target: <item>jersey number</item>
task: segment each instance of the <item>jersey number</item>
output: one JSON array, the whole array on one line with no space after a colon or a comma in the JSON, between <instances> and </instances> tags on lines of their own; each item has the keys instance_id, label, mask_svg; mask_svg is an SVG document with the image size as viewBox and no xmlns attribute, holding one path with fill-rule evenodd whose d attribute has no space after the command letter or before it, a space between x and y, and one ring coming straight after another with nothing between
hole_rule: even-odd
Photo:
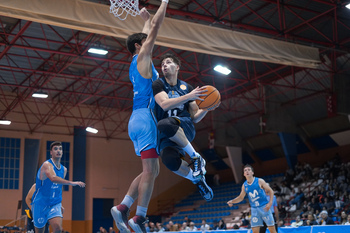
<instances>
[{"instance_id":1,"label":"jersey number","mask_svg":"<svg viewBox=\"0 0 350 233\"><path fill-rule=\"evenodd\" d=\"M259 202L257 201L255 201L255 206L259 206Z\"/></svg>"},{"instance_id":2,"label":"jersey number","mask_svg":"<svg viewBox=\"0 0 350 233\"><path fill-rule=\"evenodd\" d=\"M177 116L177 109L173 109L175 110L168 110L168 111L167 114L168 112L168 117Z\"/></svg>"}]
</instances>

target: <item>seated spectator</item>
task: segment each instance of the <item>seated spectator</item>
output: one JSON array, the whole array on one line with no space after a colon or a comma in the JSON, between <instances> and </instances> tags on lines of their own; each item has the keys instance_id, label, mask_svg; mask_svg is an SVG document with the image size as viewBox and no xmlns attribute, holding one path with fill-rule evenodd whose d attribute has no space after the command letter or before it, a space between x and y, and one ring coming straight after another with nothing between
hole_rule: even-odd
<instances>
[{"instance_id":1,"label":"seated spectator","mask_svg":"<svg viewBox=\"0 0 350 233\"><path fill-rule=\"evenodd\" d=\"M285 218L287 213L286 212L285 206L280 203L280 205L279 203L277 207L278 209L279 217L280 219L284 219Z\"/></svg>"},{"instance_id":2,"label":"seated spectator","mask_svg":"<svg viewBox=\"0 0 350 233\"><path fill-rule=\"evenodd\" d=\"M109 229L109 233L115 233L114 229L112 228L114 227L110 227Z\"/></svg>"},{"instance_id":3,"label":"seated spectator","mask_svg":"<svg viewBox=\"0 0 350 233\"><path fill-rule=\"evenodd\" d=\"M341 214L340 219L340 223L338 224L342 225L346 225L345 224L348 220L348 216L345 211L342 211Z\"/></svg>"},{"instance_id":4,"label":"seated spectator","mask_svg":"<svg viewBox=\"0 0 350 233\"><path fill-rule=\"evenodd\" d=\"M157 231L160 232L164 232L165 230L165 228L163 228L162 224L158 222L156 224Z\"/></svg>"},{"instance_id":5,"label":"seated spectator","mask_svg":"<svg viewBox=\"0 0 350 233\"><path fill-rule=\"evenodd\" d=\"M309 202L308 204L307 200L304 200L303 204L302 204L301 208L304 214L305 213L308 211Z\"/></svg>"},{"instance_id":6,"label":"seated spectator","mask_svg":"<svg viewBox=\"0 0 350 233\"><path fill-rule=\"evenodd\" d=\"M325 208L329 213L330 211L330 213L334 211L335 206L333 202L334 201L330 201L329 198L325 197L324 199L324 203L322 205L321 203L321 208Z\"/></svg>"},{"instance_id":7,"label":"seated spectator","mask_svg":"<svg viewBox=\"0 0 350 233\"><path fill-rule=\"evenodd\" d=\"M317 211L321 211L321 207L320 206L317 198L312 198L310 205L314 211L319 210Z\"/></svg>"},{"instance_id":8,"label":"seated spectator","mask_svg":"<svg viewBox=\"0 0 350 233\"><path fill-rule=\"evenodd\" d=\"M187 217L189 216L185 216L184 219L184 220L187 224L187 226L189 226L191 221L193 221Z\"/></svg>"},{"instance_id":9,"label":"seated spectator","mask_svg":"<svg viewBox=\"0 0 350 233\"><path fill-rule=\"evenodd\" d=\"M311 214L309 214L306 221L304 221L304 226L307 226L318 225L317 221L315 220L313 215Z\"/></svg>"},{"instance_id":10,"label":"seated spectator","mask_svg":"<svg viewBox=\"0 0 350 233\"><path fill-rule=\"evenodd\" d=\"M248 218L247 213L243 213L241 217L241 226L248 226L250 224L249 220L249 216Z\"/></svg>"},{"instance_id":11,"label":"seated spectator","mask_svg":"<svg viewBox=\"0 0 350 233\"><path fill-rule=\"evenodd\" d=\"M280 189L281 189L280 194L284 196L287 195L289 195L291 191L290 190L286 185L285 181L284 183L283 181L282 186Z\"/></svg>"},{"instance_id":12,"label":"seated spectator","mask_svg":"<svg viewBox=\"0 0 350 233\"><path fill-rule=\"evenodd\" d=\"M285 227L284 220L279 220L278 223L278 227Z\"/></svg>"},{"instance_id":13,"label":"seated spectator","mask_svg":"<svg viewBox=\"0 0 350 233\"><path fill-rule=\"evenodd\" d=\"M147 222L143 225L145 225L146 232L150 232L150 230L149 223Z\"/></svg>"},{"instance_id":14,"label":"seated spectator","mask_svg":"<svg viewBox=\"0 0 350 233\"><path fill-rule=\"evenodd\" d=\"M307 210L308 211L303 212L307 215L312 214L313 216L314 212L314 211L310 205L308 205Z\"/></svg>"},{"instance_id":15,"label":"seated spectator","mask_svg":"<svg viewBox=\"0 0 350 233\"><path fill-rule=\"evenodd\" d=\"M233 229L240 229L240 227L236 224L234 224Z\"/></svg>"},{"instance_id":16,"label":"seated spectator","mask_svg":"<svg viewBox=\"0 0 350 233\"><path fill-rule=\"evenodd\" d=\"M180 231L189 231L189 226L187 226L187 222L183 222L182 226L180 227Z\"/></svg>"},{"instance_id":17,"label":"seated spectator","mask_svg":"<svg viewBox=\"0 0 350 233\"><path fill-rule=\"evenodd\" d=\"M326 210L322 210L324 211L321 211L320 215L321 217L321 221L320 219L319 225L334 225L334 221L328 216L328 212Z\"/></svg>"},{"instance_id":18,"label":"seated spectator","mask_svg":"<svg viewBox=\"0 0 350 233\"><path fill-rule=\"evenodd\" d=\"M291 200L290 204L292 205L296 204L297 205L297 209L300 209L301 204L304 198L304 193L299 190L295 195L294 199L292 200Z\"/></svg>"},{"instance_id":19,"label":"seated spectator","mask_svg":"<svg viewBox=\"0 0 350 233\"><path fill-rule=\"evenodd\" d=\"M190 222L190 225L188 231L198 231L197 227L196 227L194 222Z\"/></svg>"},{"instance_id":20,"label":"seated spectator","mask_svg":"<svg viewBox=\"0 0 350 233\"><path fill-rule=\"evenodd\" d=\"M218 230L226 230L227 228L225 223L224 220L221 219L219 222L218 227L219 227Z\"/></svg>"},{"instance_id":21,"label":"seated spectator","mask_svg":"<svg viewBox=\"0 0 350 233\"><path fill-rule=\"evenodd\" d=\"M350 213L347 218L347 222L343 225L350 225Z\"/></svg>"},{"instance_id":22,"label":"seated spectator","mask_svg":"<svg viewBox=\"0 0 350 233\"><path fill-rule=\"evenodd\" d=\"M202 224L200 228L201 231L207 231L211 228L210 227L206 222L207 221L203 219L202 222Z\"/></svg>"},{"instance_id":23,"label":"seated spectator","mask_svg":"<svg viewBox=\"0 0 350 233\"><path fill-rule=\"evenodd\" d=\"M291 226L292 227L298 227L303 226L304 223L303 222L300 217L301 216L297 216L295 220L296 221L292 223Z\"/></svg>"},{"instance_id":24,"label":"seated spectator","mask_svg":"<svg viewBox=\"0 0 350 233\"><path fill-rule=\"evenodd\" d=\"M158 230L155 225L153 221L152 223L150 220L149 225L149 232L157 232Z\"/></svg>"}]
</instances>

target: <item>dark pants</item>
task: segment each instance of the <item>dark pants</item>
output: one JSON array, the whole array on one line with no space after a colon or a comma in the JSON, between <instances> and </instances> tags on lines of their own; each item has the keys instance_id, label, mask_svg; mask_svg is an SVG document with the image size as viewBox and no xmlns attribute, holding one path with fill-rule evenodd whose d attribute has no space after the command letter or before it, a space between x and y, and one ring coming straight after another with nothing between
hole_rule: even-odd
<instances>
[{"instance_id":1,"label":"dark pants","mask_svg":"<svg viewBox=\"0 0 350 233\"><path fill-rule=\"evenodd\" d=\"M260 227L260 229L259 233L265 233L267 228L267 226L265 222L263 220L263 225L264 226ZM275 223L276 232L278 232L278 229L276 220L275 213L273 213L273 216Z\"/></svg>"}]
</instances>

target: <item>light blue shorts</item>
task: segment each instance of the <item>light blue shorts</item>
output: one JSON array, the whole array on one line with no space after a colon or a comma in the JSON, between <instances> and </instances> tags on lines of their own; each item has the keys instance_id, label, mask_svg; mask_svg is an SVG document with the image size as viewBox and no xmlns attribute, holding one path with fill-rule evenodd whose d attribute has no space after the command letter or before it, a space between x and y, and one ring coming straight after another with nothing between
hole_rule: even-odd
<instances>
[{"instance_id":1,"label":"light blue shorts","mask_svg":"<svg viewBox=\"0 0 350 233\"><path fill-rule=\"evenodd\" d=\"M266 212L264 209L265 206L261 207L259 207L251 208L251 226L252 228L255 227L263 226L263 221L265 222L267 226L274 226L275 224L275 222L272 214L271 209Z\"/></svg>"},{"instance_id":2,"label":"light blue shorts","mask_svg":"<svg viewBox=\"0 0 350 233\"><path fill-rule=\"evenodd\" d=\"M46 224L48 220L49 220L56 217L62 217L61 203L60 203L50 206L39 203L33 203L32 207L34 226L37 228L41 228L45 227Z\"/></svg>"},{"instance_id":3,"label":"light blue shorts","mask_svg":"<svg viewBox=\"0 0 350 233\"><path fill-rule=\"evenodd\" d=\"M140 156L142 151L148 150L154 148L156 148L157 144L157 127L155 118L151 109L145 108L141 108L143 109L138 109L133 111L129 121L128 128L129 137L133 142L136 155Z\"/></svg>"}]
</instances>

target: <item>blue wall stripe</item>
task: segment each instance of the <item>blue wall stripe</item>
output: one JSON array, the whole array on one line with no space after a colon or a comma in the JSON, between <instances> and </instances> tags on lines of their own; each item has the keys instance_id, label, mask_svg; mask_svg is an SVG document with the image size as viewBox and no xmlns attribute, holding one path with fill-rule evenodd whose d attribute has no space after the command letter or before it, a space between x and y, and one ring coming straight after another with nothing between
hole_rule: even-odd
<instances>
[{"instance_id":1,"label":"blue wall stripe","mask_svg":"<svg viewBox=\"0 0 350 233\"><path fill-rule=\"evenodd\" d=\"M23 180L23 184L22 201L23 199L22 208L22 215L26 213L25 212L24 210L28 207L25 203L25 198L32 185L35 183L35 177L38 169L39 153L40 140L36 139L25 139L24 150L24 161Z\"/></svg>"},{"instance_id":2,"label":"blue wall stripe","mask_svg":"<svg viewBox=\"0 0 350 233\"><path fill-rule=\"evenodd\" d=\"M289 167L293 169L297 162L297 155L296 138L296 134L286 133L281 132L277 134L280 138L282 145L287 161Z\"/></svg>"},{"instance_id":3,"label":"blue wall stripe","mask_svg":"<svg viewBox=\"0 0 350 233\"><path fill-rule=\"evenodd\" d=\"M85 176L86 172L86 132L85 128L79 127L74 127L73 155L73 181L80 181L85 182L86 178ZM77 186L73 187L73 191L72 214L72 220L78 220L80 221L85 220L85 188L81 188Z\"/></svg>"}]
</instances>

